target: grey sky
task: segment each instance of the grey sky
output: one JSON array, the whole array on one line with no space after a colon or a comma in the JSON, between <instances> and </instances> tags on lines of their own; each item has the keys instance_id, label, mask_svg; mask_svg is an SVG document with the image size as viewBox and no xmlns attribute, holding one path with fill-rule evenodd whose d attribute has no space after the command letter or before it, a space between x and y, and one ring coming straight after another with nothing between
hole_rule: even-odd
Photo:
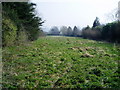
<instances>
[{"instance_id":1,"label":"grey sky","mask_svg":"<svg viewBox=\"0 0 120 90\"><path fill-rule=\"evenodd\" d=\"M57 26L59 27L64 25L67 26L71 26L73 29L73 26L79 26L80 28L84 27L88 25L92 26L93 22L97 15L97 17L99 17L101 23L105 23L109 22L108 18L108 14L115 10L116 9L118 5L118 1L120 0L30 0L33 2L37 4L37 9L36 9L39 16L42 17L43 20L47 20L46 21L43 25L45 25L42 27L50 28L52 26Z\"/></svg>"}]
</instances>

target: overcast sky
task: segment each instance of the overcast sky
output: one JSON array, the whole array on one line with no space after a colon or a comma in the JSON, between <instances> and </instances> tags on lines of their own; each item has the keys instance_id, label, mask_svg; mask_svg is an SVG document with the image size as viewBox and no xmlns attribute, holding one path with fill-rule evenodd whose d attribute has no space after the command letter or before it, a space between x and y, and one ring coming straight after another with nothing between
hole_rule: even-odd
<instances>
[{"instance_id":1,"label":"overcast sky","mask_svg":"<svg viewBox=\"0 0 120 90\"><path fill-rule=\"evenodd\" d=\"M92 26L94 19L95 21L96 16L99 17L101 23L105 23L110 22L108 18L109 18L109 14L112 12L114 12L115 8L116 10L118 6L118 1L120 1L120 0L32 0L30 1L37 4L36 10L38 15L44 20L46 20L46 21L43 25L44 28L49 28L53 26L57 26L59 27L64 25L65 26L71 26L73 28L75 26L80 26L78 27L82 28L88 25L91 26Z\"/></svg>"}]
</instances>

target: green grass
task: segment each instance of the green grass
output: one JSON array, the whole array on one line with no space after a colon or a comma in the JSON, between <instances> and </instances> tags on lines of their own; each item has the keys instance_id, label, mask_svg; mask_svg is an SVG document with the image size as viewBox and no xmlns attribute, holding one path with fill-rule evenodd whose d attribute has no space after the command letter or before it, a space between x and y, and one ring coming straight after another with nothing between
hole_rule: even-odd
<instances>
[{"instance_id":1,"label":"green grass","mask_svg":"<svg viewBox=\"0 0 120 90\"><path fill-rule=\"evenodd\" d=\"M3 49L3 87L10 88L120 88L119 83L120 82L119 78L119 74L118 63L120 59L120 46L115 44L107 43L103 42L84 39L72 37L45 37L38 39L38 40L22 46L17 46L7 47Z\"/></svg>"}]
</instances>

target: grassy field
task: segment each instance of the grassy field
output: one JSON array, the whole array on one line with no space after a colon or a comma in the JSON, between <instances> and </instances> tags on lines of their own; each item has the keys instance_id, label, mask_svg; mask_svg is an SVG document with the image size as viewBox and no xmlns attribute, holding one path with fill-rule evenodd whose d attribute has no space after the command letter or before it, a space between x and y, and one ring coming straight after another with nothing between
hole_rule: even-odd
<instances>
[{"instance_id":1,"label":"grassy field","mask_svg":"<svg viewBox=\"0 0 120 90\"><path fill-rule=\"evenodd\" d=\"M120 46L115 44L107 43L103 42L84 39L72 37L42 37L36 41L23 45L19 46L15 46L3 48L3 87L10 88L120 88L119 83L120 82L119 77L120 70L118 68L118 63L120 59Z\"/></svg>"}]
</instances>

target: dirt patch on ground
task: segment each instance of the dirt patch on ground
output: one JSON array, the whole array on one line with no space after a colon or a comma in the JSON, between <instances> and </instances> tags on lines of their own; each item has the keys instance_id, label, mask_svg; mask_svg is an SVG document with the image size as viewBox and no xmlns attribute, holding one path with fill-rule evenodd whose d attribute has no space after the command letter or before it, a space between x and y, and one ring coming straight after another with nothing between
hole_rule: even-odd
<instances>
[{"instance_id":1,"label":"dirt patch on ground","mask_svg":"<svg viewBox=\"0 0 120 90\"><path fill-rule=\"evenodd\" d=\"M81 55L81 57L94 57L94 56L88 53L84 53L86 54Z\"/></svg>"}]
</instances>

